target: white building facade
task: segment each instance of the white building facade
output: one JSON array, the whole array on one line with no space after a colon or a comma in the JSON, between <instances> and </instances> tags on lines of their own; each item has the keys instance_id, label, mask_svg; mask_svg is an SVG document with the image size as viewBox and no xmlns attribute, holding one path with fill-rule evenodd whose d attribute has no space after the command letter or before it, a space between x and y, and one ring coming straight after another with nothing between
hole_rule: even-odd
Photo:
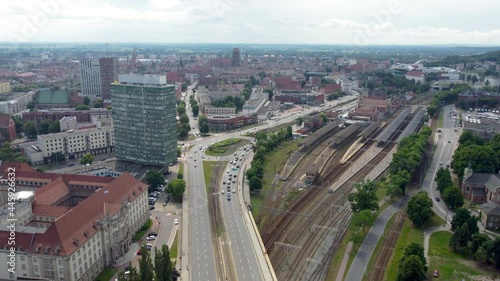
<instances>
[{"instance_id":1,"label":"white building facade","mask_svg":"<svg viewBox=\"0 0 500 281\"><path fill-rule=\"evenodd\" d=\"M82 95L92 97L101 96L102 94L101 81L100 64L98 59L93 59L88 58L80 60L80 69L81 91Z\"/></svg>"}]
</instances>

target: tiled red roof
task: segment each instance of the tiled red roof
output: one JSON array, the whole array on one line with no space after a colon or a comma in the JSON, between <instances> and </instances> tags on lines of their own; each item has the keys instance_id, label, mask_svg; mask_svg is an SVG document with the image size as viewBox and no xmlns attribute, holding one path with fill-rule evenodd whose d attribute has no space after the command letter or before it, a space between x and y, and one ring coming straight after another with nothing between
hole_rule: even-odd
<instances>
[{"instance_id":1,"label":"tiled red roof","mask_svg":"<svg viewBox=\"0 0 500 281\"><path fill-rule=\"evenodd\" d=\"M128 198L132 201L144 192L147 192L147 185L139 181L129 174L125 173L119 177L111 180L105 187L98 190L89 197L71 209L65 212L57 218L45 232L41 234L31 234L19 232L16 236L16 243L23 251L32 252L37 252L37 247L41 247L39 252L44 254L45 248L49 249L47 254L56 254L64 256L70 255L95 234L98 230L92 226L98 221L105 217L105 212L109 216L115 215L119 211L123 204ZM0 247L7 245L7 239L9 235L9 231L0 231ZM60 214L63 210L46 206L46 210L54 214ZM35 206L34 209L37 213L43 211L44 207ZM53 183L56 184L62 184L62 177ZM110 178L102 177L100 178L105 182ZM35 195L36 200L35 205L39 203ZM58 254L53 250L59 249ZM84 177L94 177L90 176L81 176ZM67 175L60 175L63 177Z\"/></svg>"},{"instance_id":2,"label":"tiled red roof","mask_svg":"<svg viewBox=\"0 0 500 281\"><path fill-rule=\"evenodd\" d=\"M61 177L60 177L55 180L47 184L46 185L35 190L35 195L36 203L42 205L52 205L61 198L65 196L70 193L70 190L66 184Z\"/></svg>"},{"instance_id":3,"label":"tiled red roof","mask_svg":"<svg viewBox=\"0 0 500 281\"><path fill-rule=\"evenodd\" d=\"M0 173L2 174L7 172L7 169L11 168L15 168L16 172L23 171L35 172L34 171L27 163L16 162L12 162L2 161L0 165Z\"/></svg>"},{"instance_id":4,"label":"tiled red roof","mask_svg":"<svg viewBox=\"0 0 500 281\"><path fill-rule=\"evenodd\" d=\"M405 74L406 76L415 77L420 77L424 74L423 73L422 71L411 71Z\"/></svg>"}]
</instances>

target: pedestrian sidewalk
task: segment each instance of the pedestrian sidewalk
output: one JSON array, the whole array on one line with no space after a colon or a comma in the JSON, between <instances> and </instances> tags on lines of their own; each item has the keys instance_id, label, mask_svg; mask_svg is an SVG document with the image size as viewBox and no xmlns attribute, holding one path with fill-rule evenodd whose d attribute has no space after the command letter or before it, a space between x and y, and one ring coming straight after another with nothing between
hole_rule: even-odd
<instances>
[{"instance_id":1,"label":"pedestrian sidewalk","mask_svg":"<svg viewBox=\"0 0 500 281\"><path fill-rule=\"evenodd\" d=\"M429 247L430 237L433 233L441 231L445 231L452 232L451 229L451 225L449 224L445 224L447 225L436 226L425 229L423 233L424 237L424 255L427 261L427 265L429 265L430 260L429 262L428 255Z\"/></svg>"}]
</instances>

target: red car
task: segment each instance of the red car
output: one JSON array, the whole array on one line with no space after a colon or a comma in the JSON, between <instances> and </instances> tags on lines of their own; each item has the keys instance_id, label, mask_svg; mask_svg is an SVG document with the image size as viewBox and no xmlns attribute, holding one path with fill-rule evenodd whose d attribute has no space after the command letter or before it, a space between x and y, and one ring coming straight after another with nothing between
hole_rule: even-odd
<instances>
[{"instance_id":1,"label":"red car","mask_svg":"<svg viewBox=\"0 0 500 281\"><path fill-rule=\"evenodd\" d=\"M142 255L141 254L140 250L137 250L136 254L138 255Z\"/></svg>"}]
</instances>

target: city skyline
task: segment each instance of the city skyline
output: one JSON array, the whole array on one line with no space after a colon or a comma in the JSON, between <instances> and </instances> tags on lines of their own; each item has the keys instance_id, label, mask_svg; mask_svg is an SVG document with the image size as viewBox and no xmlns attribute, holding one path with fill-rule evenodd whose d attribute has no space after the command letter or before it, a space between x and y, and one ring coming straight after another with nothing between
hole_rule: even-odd
<instances>
[{"instance_id":1,"label":"city skyline","mask_svg":"<svg viewBox=\"0 0 500 281\"><path fill-rule=\"evenodd\" d=\"M439 45L444 44L487 45L500 45L500 24L489 20L494 17L500 3L484 0L481 5L469 0L457 5L449 0L437 2L426 0L415 3L406 0L348 1L299 1L292 3L280 0L271 2L234 0L217 0L206 3L198 0L177 0L167 1L151 0L146 2L109 0L99 1L91 0L80 3L71 3L66 0L56 0L46 1L29 0L9 3L0 12L2 25L11 27L0 32L5 41L15 43L56 42L103 42L116 43L120 42L179 43L231 43L254 44L296 44L383 45L387 44L402 45Z\"/></svg>"}]
</instances>

